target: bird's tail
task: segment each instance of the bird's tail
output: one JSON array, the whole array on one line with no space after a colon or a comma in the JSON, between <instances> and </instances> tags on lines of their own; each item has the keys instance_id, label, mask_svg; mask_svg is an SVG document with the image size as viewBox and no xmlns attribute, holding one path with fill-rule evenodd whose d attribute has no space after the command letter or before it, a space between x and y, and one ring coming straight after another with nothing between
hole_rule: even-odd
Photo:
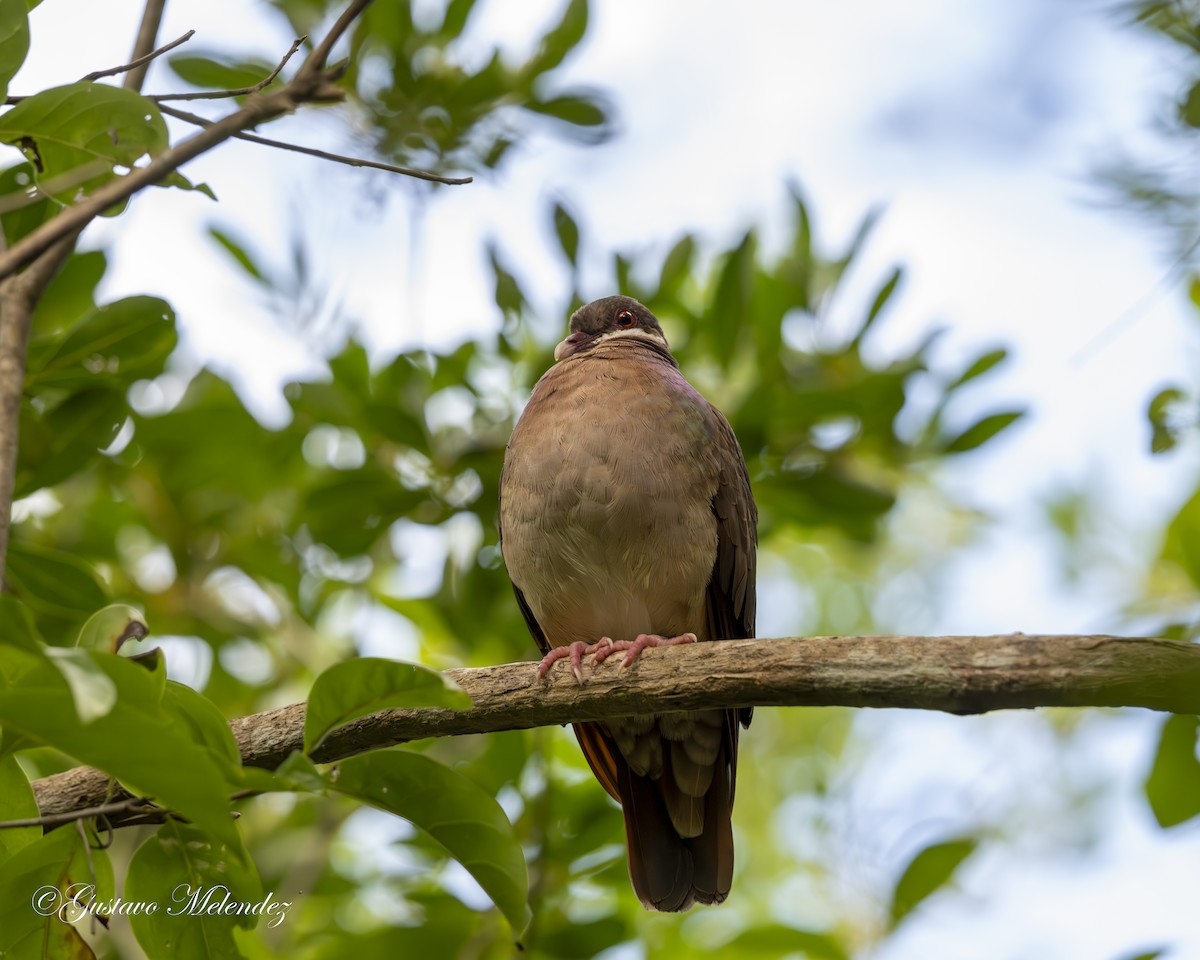
<instances>
[{"instance_id":1,"label":"bird's tail","mask_svg":"<svg viewBox=\"0 0 1200 960\"><path fill-rule=\"evenodd\" d=\"M737 725L731 716L715 763L714 778L704 797L703 827L696 837L682 837L672 822L659 782L634 773L607 734L596 724L579 724L574 727L584 752L599 780L622 804L625 822L629 871L634 891L647 909L665 912L682 912L696 903L713 904L724 902L730 890L734 857L731 818Z\"/></svg>"}]
</instances>

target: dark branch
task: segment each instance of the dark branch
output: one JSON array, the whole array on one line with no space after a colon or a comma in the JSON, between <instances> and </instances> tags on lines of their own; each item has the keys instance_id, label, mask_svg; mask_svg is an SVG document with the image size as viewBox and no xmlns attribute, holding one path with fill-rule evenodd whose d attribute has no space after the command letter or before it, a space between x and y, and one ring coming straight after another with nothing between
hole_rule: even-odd
<instances>
[{"instance_id":1,"label":"dark branch","mask_svg":"<svg viewBox=\"0 0 1200 960\"><path fill-rule=\"evenodd\" d=\"M231 98L241 96L247 96L263 89L276 79L284 67L308 37L301 37L294 40L290 48L269 75L254 85L237 89L217 91L205 91L177 94L152 95L148 98L160 104L165 101L205 100Z\"/></svg>"},{"instance_id":2,"label":"dark branch","mask_svg":"<svg viewBox=\"0 0 1200 960\"><path fill-rule=\"evenodd\" d=\"M647 650L630 669L621 671L616 657L593 669L588 659L582 686L566 667L552 669L546 680L536 680L536 663L447 671L474 700L470 710L426 709L392 710L357 720L334 731L312 755L317 762L331 762L369 750L423 738L483 733L643 714L742 706L830 706L911 708L969 714L993 710L1037 707L1130 706L1184 713L1200 713L1200 646L1162 639L1101 636L1034 636L1018 635L975 637L822 637L718 642ZM305 704L299 703L231 722L245 765L273 768L302 746ZM106 800L110 780L102 773L85 766L36 781L33 788L42 814L63 813Z\"/></svg>"},{"instance_id":3,"label":"dark branch","mask_svg":"<svg viewBox=\"0 0 1200 960\"><path fill-rule=\"evenodd\" d=\"M354 167L373 168L429 181L451 185L460 185L473 182L473 177L450 178L413 168L409 168L381 162L341 155L313 148L272 139L249 133L241 132L233 136L238 139L274 148L316 157ZM210 126L212 122L198 115L176 108L160 104L160 108L163 113L200 126Z\"/></svg>"}]
</instances>

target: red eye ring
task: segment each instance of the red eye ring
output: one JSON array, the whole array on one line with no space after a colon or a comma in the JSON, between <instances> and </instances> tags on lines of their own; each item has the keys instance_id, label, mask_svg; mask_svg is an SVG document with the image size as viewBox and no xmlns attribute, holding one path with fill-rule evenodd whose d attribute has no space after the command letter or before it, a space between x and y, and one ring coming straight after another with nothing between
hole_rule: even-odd
<instances>
[{"instance_id":1,"label":"red eye ring","mask_svg":"<svg viewBox=\"0 0 1200 960\"><path fill-rule=\"evenodd\" d=\"M633 327L637 321L636 315L632 311L624 310L617 315L616 320L619 327L627 329Z\"/></svg>"}]
</instances>

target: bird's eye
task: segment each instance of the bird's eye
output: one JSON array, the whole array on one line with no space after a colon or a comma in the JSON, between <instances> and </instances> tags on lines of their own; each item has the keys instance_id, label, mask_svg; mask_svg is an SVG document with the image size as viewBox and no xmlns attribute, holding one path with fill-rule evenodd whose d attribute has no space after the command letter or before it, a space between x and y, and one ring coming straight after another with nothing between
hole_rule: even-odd
<instances>
[{"instance_id":1,"label":"bird's eye","mask_svg":"<svg viewBox=\"0 0 1200 960\"><path fill-rule=\"evenodd\" d=\"M633 327L637 323L637 318L635 314L628 310L622 310L617 316L616 320L619 327L626 329Z\"/></svg>"}]
</instances>

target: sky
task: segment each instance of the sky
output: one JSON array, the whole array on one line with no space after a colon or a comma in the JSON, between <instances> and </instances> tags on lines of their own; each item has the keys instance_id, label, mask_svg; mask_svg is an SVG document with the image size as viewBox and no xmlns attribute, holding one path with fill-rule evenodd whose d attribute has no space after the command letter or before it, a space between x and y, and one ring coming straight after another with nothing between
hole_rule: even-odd
<instances>
[{"instance_id":1,"label":"sky","mask_svg":"<svg viewBox=\"0 0 1200 960\"><path fill-rule=\"evenodd\" d=\"M585 225L584 296L615 293L598 252L615 248L659 256L685 230L698 230L711 253L755 223L776 243L788 230L786 183L798 182L809 199L824 250L837 251L870 208L885 211L857 273L827 323L856 316L893 263L905 264L905 282L871 348L883 359L941 325L938 358L951 366L995 344L1012 346L1013 359L959 410L964 424L992 409L1027 403L1033 415L1003 438L945 469L945 487L996 518L988 534L951 564L935 626L940 633L1121 631L1137 572L1159 546L1140 533L1161 525L1195 484L1197 451L1150 458L1145 405L1166 382L1193 383L1199 343L1160 237L1107 203L1094 170L1120 153L1156 150L1152 124L1180 80L1164 45L1122 27L1111 5L1090 0L921 0L843 4L759 0L736 8L710 0L629 4L597 0L587 37L561 79L613 92L618 134L602 147L582 147L538 133L494 180L442 191L428 204L374 176L232 142L184 170L215 187L221 203L170 190L140 197L127 215L89 231L85 243L108 243L112 259L105 294L159 293L176 305L188 355L234 378L255 413L269 424L287 415L278 385L322 370L316 351L285 335L202 232L209 223L231 228L273 263L287 263L286 239L298 223L319 254L318 269L380 356L419 343L445 344L496 324L481 238L501 236L534 303L551 323L565 296L546 210L550 198L565 198ZM970 867L960 896L941 901L878 954L878 960L918 957L1117 957L1123 948L1174 940L1200 956L1200 933L1185 924L1200 876L1200 832L1165 838L1150 822L1136 789L1150 758L1152 718L1134 713L1090 719L1084 761L1121 779L1106 841L1087 855L1012 849ZM948 816L968 816L970 773L946 777L945 765L991 764L1011 783L1042 775L1056 754L1037 747L1030 718L1012 714L992 722L866 714L862 732L887 744L863 770L878 805L908 808L929 790L946 799ZM141 6L132 0L48 0L33 13L34 53L12 91L39 89L124 60ZM1043 534L1042 503L1053 492L1088 485L1100 490L1110 564L1072 586L1062 583L1055 545ZM171 0L162 39L196 28L192 49L285 50L289 39L264 8L226 0ZM516 58L554 21L560 3L482 1L462 56L483 55L479 39L496 39ZM272 127L271 133L336 150L348 149L337 124L310 114ZM148 90L166 91L174 82L161 66L150 72Z\"/></svg>"}]
</instances>

